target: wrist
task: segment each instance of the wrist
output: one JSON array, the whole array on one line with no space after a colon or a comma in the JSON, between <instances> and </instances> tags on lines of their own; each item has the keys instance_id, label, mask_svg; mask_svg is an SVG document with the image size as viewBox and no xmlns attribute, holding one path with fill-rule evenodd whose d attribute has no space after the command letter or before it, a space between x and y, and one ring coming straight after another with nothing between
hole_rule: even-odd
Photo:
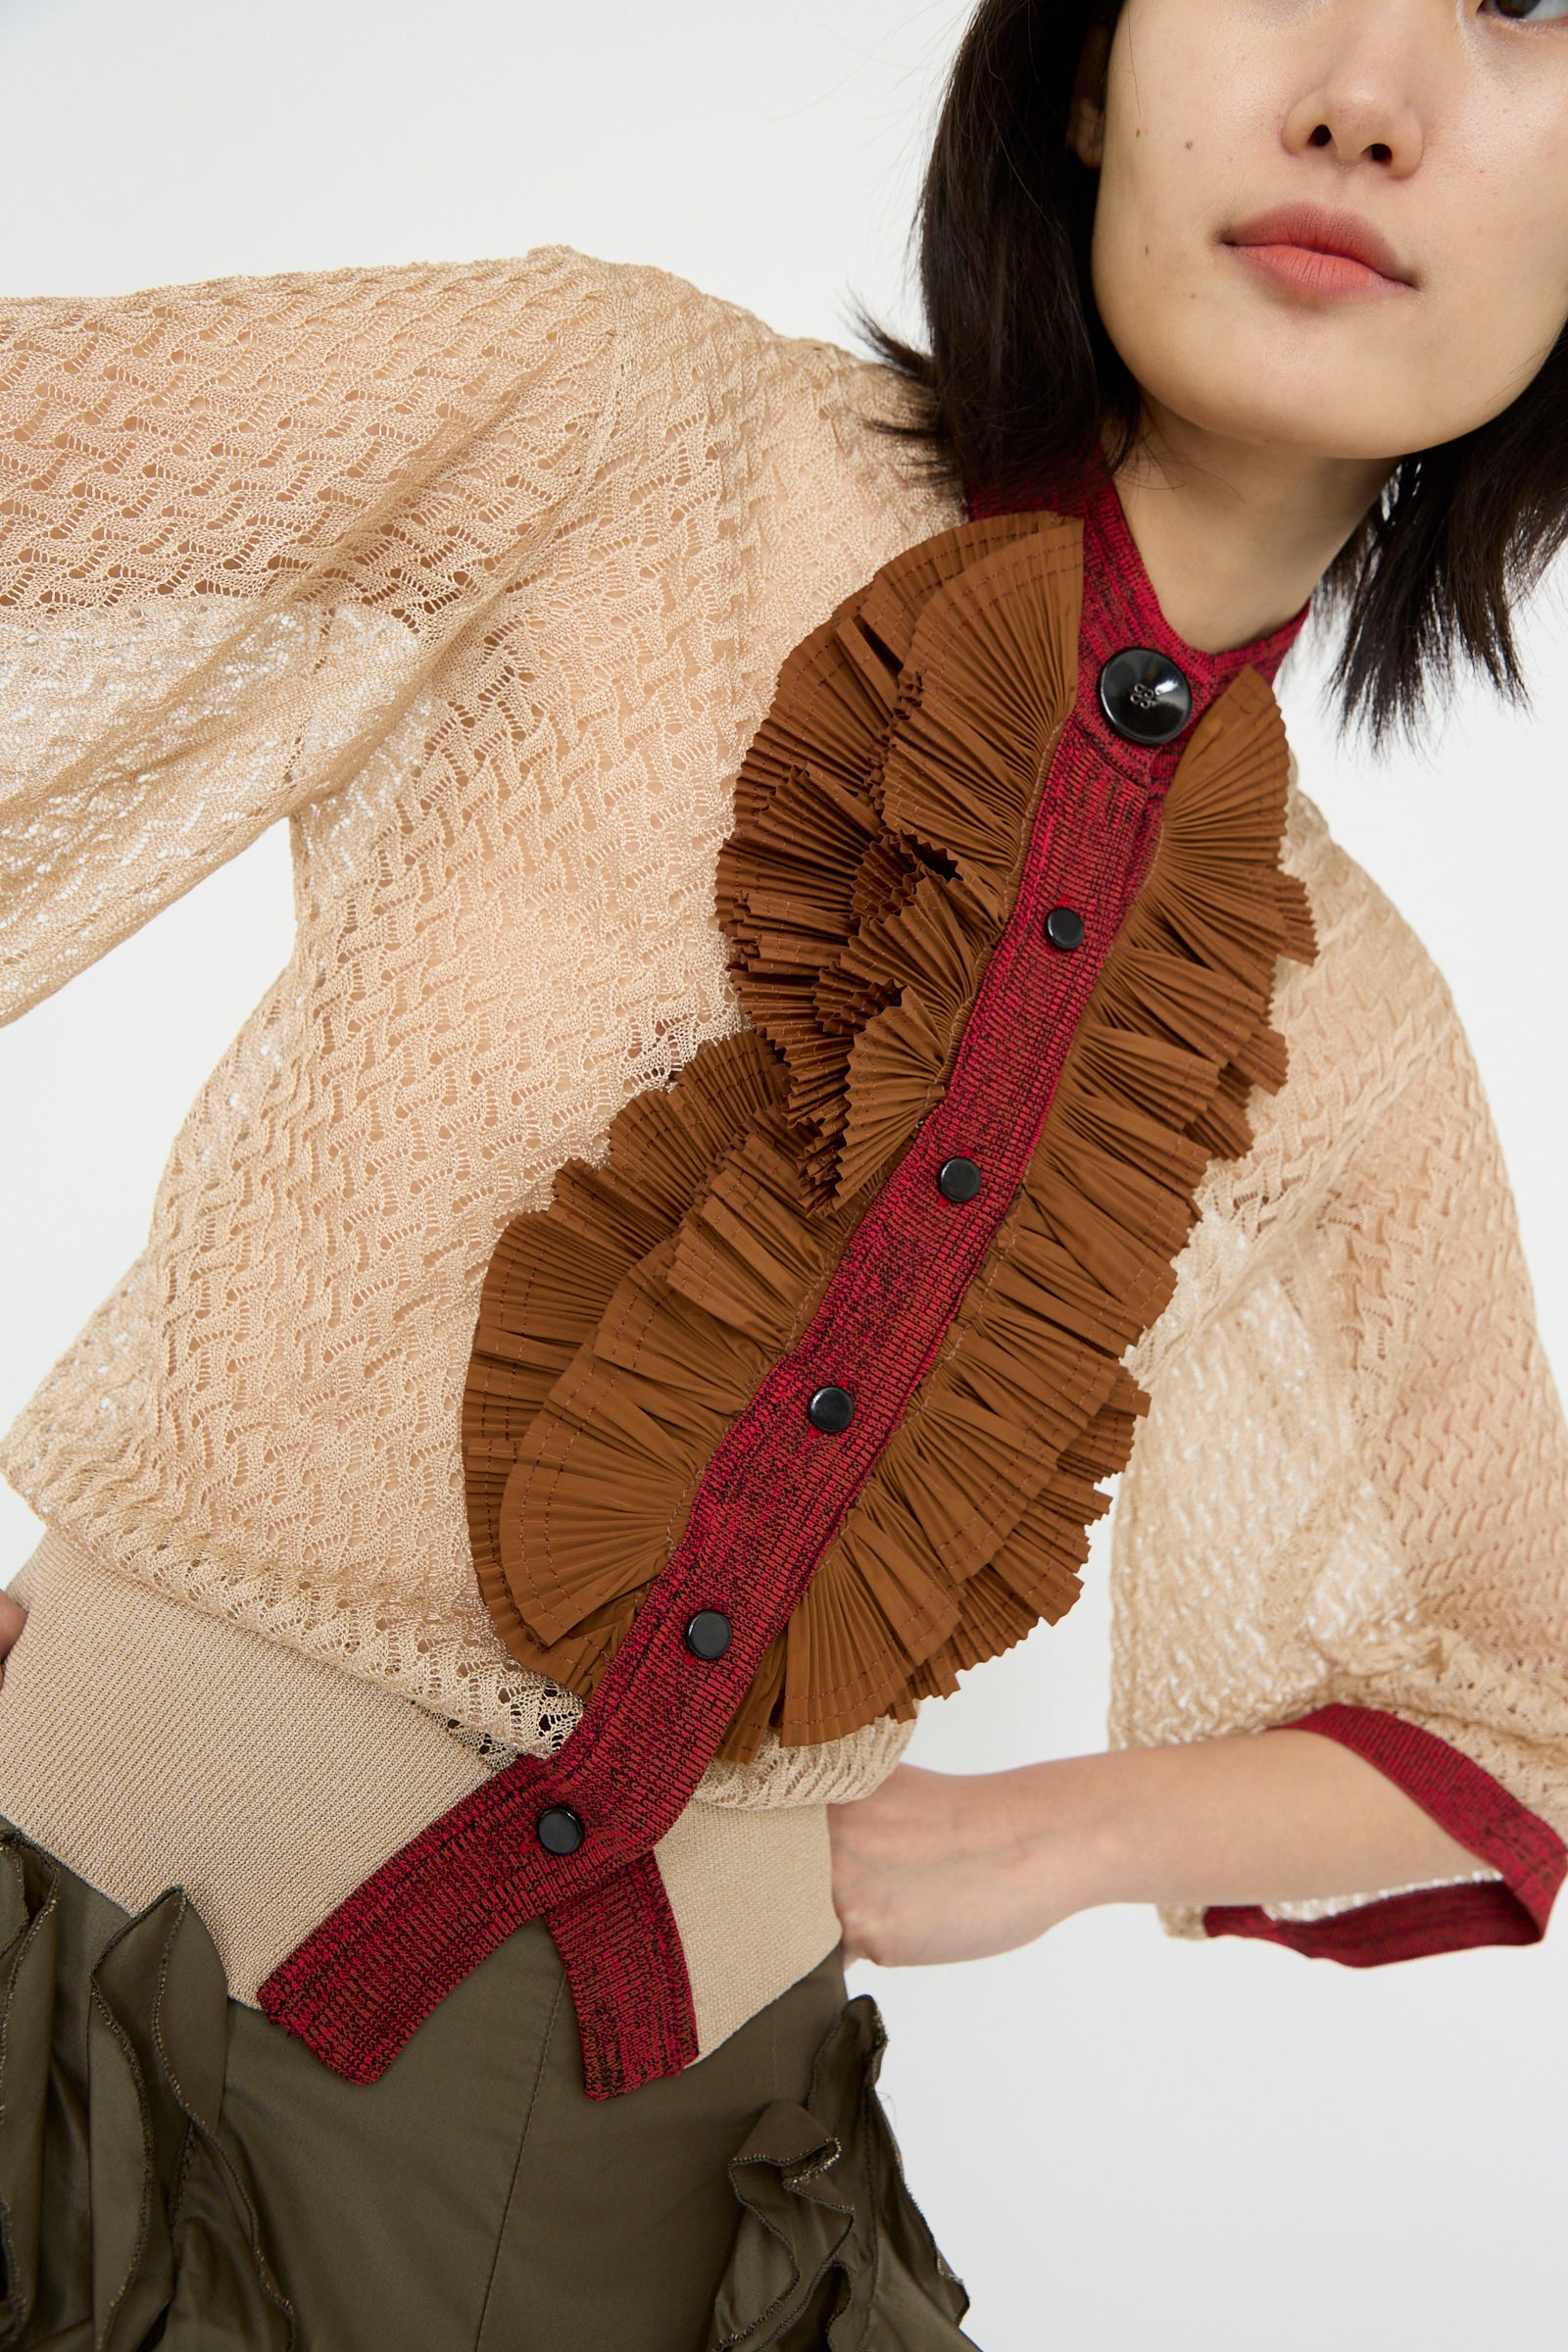
<instances>
[{"instance_id":1,"label":"wrist","mask_svg":"<svg viewBox=\"0 0 1568 2352\"><path fill-rule=\"evenodd\" d=\"M1081 1910L1135 1899L1129 1890L1135 1874L1125 1808L1116 1800L1114 1757L1091 1756L1045 1763L998 1778L1021 1785L1008 1791L1008 1809L1013 1815L1020 1863L1051 1914L1044 1926Z\"/></svg>"}]
</instances>

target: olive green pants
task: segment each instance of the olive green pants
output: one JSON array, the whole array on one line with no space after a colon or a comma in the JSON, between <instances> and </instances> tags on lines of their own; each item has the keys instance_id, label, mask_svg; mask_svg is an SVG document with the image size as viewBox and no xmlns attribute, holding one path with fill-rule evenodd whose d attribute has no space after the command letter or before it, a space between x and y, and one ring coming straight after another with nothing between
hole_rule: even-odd
<instances>
[{"instance_id":1,"label":"olive green pants","mask_svg":"<svg viewBox=\"0 0 1568 2352\"><path fill-rule=\"evenodd\" d=\"M708 2352L709 2347L955 2352L965 2300L908 2198L873 2087L882 2036L870 2002L846 2003L837 1960L826 1961L697 2067L609 2103L585 2098L573 2011L555 1950L541 1926L514 1935L444 2001L375 2085L346 2084L259 2013L229 2001L215 1947L187 1898L172 1889L134 1921L40 1850L0 1827L0 2230L7 2272L0 2345L80 2352Z\"/></svg>"}]
</instances>

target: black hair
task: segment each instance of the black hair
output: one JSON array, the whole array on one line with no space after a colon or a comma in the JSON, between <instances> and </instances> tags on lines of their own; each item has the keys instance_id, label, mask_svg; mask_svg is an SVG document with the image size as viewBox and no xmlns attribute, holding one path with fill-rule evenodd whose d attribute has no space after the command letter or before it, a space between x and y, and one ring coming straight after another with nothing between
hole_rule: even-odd
<instances>
[{"instance_id":1,"label":"black hair","mask_svg":"<svg viewBox=\"0 0 1568 2352\"><path fill-rule=\"evenodd\" d=\"M869 326L878 354L922 396L914 434L946 476L992 496L1068 495L1083 476L1086 455L1103 443L1113 467L1132 450L1139 428L1139 391L1102 325L1091 289L1090 253L1098 178L1068 145L1074 99L1099 103L1120 0L984 0L967 28L951 74L922 192L916 231L928 351ZM1509 697L1524 698L1510 610L1568 539L1568 329L1530 384L1498 417L1454 441L1406 457L1330 569L1320 598L1344 627L1334 680L1347 717L1364 720L1375 738L1417 723L1459 661L1476 666Z\"/></svg>"}]
</instances>

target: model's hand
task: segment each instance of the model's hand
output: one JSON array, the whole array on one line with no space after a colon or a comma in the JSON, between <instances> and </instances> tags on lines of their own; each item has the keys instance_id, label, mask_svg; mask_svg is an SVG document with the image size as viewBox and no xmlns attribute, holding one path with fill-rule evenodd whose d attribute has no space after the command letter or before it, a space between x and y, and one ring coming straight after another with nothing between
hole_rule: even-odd
<instances>
[{"instance_id":1,"label":"model's hand","mask_svg":"<svg viewBox=\"0 0 1568 2352\"><path fill-rule=\"evenodd\" d=\"M867 1799L829 1808L836 1906L844 1931L847 1959L867 1958L885 1967L976 1959L1026 1944L1089 1900L1101 1899L1091 1886L1090 1852L1054 1836L1019 1773L958 1777L904 1766Z\"/></svg>"},{"instance_id":2,"label":"model's hand","mask_svg":"<svg viewBox=\"0 0 1568 2352\"><path fill-rule=\"evenodd\" d=\"M26 1611L8 1593L0 1591L0 1681L3 1681L5 1659L17 1642L26 1622Z\"/></svg>"}]
</instances>

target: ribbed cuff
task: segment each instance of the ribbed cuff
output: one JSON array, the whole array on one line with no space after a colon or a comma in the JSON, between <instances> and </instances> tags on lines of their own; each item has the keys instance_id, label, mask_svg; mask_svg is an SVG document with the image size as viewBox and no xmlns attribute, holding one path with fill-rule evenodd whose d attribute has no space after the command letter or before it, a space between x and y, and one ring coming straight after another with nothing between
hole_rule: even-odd
<instances>
[{"instance_id":1,"label":"ribbed cuff","mask_svg":"<svg viewBox=\"0 0 1568 2352\"><path fill-rule=\"evenodd\" d=\"M1332 1704L1279 1729L1312 1732L1334 1740L1375 1766L1455 1838L1500 1874L1501 1882L1445 1886L1399 1893L1314 1921L1274 1920L1259 1906L1216 1906L1204 1912L1204 1930L1209 1936L1236 1936L1273 1941L1307 1955L1361 1968L1489 1944L1526 1944L1541 1941L1568 1866L1568 1848L1554 1831L1467 1756L1435 1735L1380 1710Z\"/></svg>"}]
</instances>

